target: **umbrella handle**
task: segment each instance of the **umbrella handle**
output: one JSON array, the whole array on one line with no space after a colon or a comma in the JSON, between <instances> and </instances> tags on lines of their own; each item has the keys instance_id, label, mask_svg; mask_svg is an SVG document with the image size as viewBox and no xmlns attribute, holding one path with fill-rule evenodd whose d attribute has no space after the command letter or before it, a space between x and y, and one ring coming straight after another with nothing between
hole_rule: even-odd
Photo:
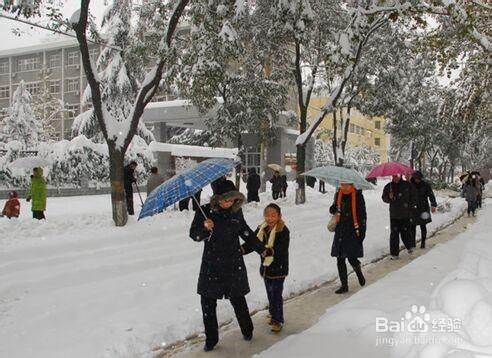
<instances>
[{"instance_id":1,"label":"umbrella handle","mask_svg":"<svg viewBox=\"0 0 492 358\"><path fill-rule=\"evenodd\" d=\"M200 205L194 195L191 196L193 200L194 200L202 214L207 221L208 218Z\"/></svg>"}]
</instances>

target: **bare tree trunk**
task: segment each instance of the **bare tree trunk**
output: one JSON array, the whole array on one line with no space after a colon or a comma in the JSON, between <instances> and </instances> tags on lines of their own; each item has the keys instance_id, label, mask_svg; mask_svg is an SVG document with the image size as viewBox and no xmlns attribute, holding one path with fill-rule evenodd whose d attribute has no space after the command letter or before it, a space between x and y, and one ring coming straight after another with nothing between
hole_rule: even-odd
<instances>
[{"instance_id":1,"label":"bare tree trunk","mask_svg":"<svg viewBox=\"0 0 492 358\"><path fill-rule=\"evenodd\" d=\"M336 111L334 111L332 112L333 122L333 128L332 143L332 147L334 158L335 165L338 161L338 155L337 144L338 146L337 139L337 118Z\"/></svg>"},{"instance_id":2,"label":"bare tree trunk","mask_svg":"<svg viewBox=\"0 0 492 358\"><path fill-rule=\"evenodd\" d=\"M295 199L296 204L301 204L305 203L306 199L305 192L305 182L304 177L299 175L299 173L305 173L305 145L297 145L297 176L296 180L297 184L296 193L296 201Z\"/></svg>"},{"instance_id":3,"label":"bare tree trunk","mask_svg":"<svg viewBox=\"0 0 492 358\"><path fill-rule=\"evenodd\" d=\"M109 144L110 162L110 171L111 193L112 207L113 219L116 226L125 226L128 220L128 216L124 186L124 154L119 150L115 149L114 144Z\"/></svg>"},{"instance_id":4,"label":"bare tree trunk","mask_svg":"<svg viewBox=\"0 0 492 358\"><path fill-rule=\"evenodd\" d=\"M242 165L241 162L236 168L236 175L235 182L237 190L240 190ZM238 154L240 157L243 152L243 146L242 137L240 133L237 137L237 140Z\"/></svg>"}]
</instances>

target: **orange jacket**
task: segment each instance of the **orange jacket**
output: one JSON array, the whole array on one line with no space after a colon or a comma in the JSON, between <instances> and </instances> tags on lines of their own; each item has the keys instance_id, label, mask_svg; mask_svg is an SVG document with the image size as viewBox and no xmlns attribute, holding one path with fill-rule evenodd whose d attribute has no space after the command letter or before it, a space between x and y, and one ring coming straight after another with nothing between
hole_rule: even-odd
<instances>
[{"instance_id":1,"label":"orange jacket","mask_svg":"<svg viewBox=\"0 0 492 358\"><path fill-rule=\"evenodd\" d=\"M9 218L15 217L19 217L20 211L20 203L18 199L16 198L10 198L6 203L2 212L3 215Z\"/></svg>"}]
</instances>

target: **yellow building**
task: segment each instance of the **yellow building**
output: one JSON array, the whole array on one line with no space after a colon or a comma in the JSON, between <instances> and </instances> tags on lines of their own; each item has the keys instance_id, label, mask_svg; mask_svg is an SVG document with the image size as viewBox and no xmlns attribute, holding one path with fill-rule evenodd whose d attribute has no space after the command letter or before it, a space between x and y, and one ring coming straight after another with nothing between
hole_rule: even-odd
<instances>
[{"instance_id":1,"label":"yellow building","mask_svg":"<svg viewBox=\"0 0 492 358\"><path fill-rule=\"evenodd\" d=\"M387 154L389 147L389 135L384 132L384 117L372 117L366 116L355 109L351 109L348 137L348 144L352 146L366 145L372 148L379 153L380 161L385 163L388 157ZM311 99L308 111L308 123L314 120L319 114L320 110L327 102L328 97L316 97ZM331 132L333 129L333 115L329 114L324 119L317 130L322 140L331 141ZM340 114L340 110L337 113L337 137L341 136ZM343 111L344 123L347 117L347 111L345 108Z\"/></svg>"}]
</instances>

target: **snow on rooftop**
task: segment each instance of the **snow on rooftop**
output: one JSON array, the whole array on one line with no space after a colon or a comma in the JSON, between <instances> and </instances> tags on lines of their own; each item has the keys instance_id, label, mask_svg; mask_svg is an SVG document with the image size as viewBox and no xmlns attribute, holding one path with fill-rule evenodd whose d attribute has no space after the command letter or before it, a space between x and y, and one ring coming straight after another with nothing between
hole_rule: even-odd
<instances>
[{"instance_id":1,"label":"snow on rooftop","mask_svg":"<svg viewBox=\"0 0 492 358\"><path fill-rule=\"evenodd\" d=\"M218 148L195 146L174 144L155 142L150 142L149 149L153 152L170 152L172 156L183 157L194 157L217 158L228 158L235 159L238 154L238 148Z\"/></svg>"}]
</instances>

